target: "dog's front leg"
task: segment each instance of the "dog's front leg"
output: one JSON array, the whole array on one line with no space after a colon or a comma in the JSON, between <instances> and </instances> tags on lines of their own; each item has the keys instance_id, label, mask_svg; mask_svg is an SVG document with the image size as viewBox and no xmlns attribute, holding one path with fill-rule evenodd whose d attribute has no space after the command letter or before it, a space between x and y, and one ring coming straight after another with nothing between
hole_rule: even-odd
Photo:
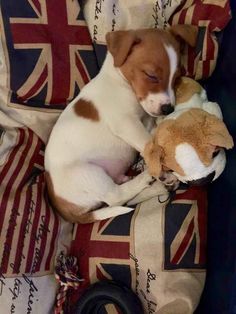
<instances>
[{"instance_id":1,"label":"dog's front leg","mask_svg":"<svg viewBox=\"0 0 236 314\"><path fill-rule=\"evenodd\" d=\"M127 143L138 151L142 155L144 151L144 149L147 143L151 140L151 136L142 123L139 119L138 117L133 117L127 116L129 117L125 117L121 120L117 121L111 121L110 126L111 130L114 134L122 139Z\"/></svg>"},{"instance_id":2,"label":"dog's front leg","mask_svg":"<svg viewBox=\"0 0 236 314\"><path fill-rule=\"evenodd\" d=\"M142 202L158 196L167 201L169 197L169 193L166 188L164 184L158 180L157 180L149 186L141 191L141 192L128 202L127 205L130 206L138 204Z\"/></svg>"}]
</instances>

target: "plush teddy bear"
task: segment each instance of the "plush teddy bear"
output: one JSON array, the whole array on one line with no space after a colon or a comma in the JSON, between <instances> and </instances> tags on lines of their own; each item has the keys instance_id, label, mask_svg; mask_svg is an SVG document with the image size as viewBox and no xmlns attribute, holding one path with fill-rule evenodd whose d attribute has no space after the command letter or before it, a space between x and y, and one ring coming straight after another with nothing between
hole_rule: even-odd
<instances>
[{"instance_id":1,"label":"plush teddy bear","mask_svg":"<svg viewBox=\"0 0 236 314\"><path fill-rule=\"evenodd\" d=\"M186 77L182 77L176 87L176 104L175 111L160 121L154 131L152 140L147 144L144 155L144 158L151 175L164 181L169 185L173 185L177 178L179 181L193 185L205 184L215 180L223 172L226 162L226 158L224 150L233 148L233 140L226 127L222 119L222 114L219 105L216 103L208 101L206 93L202 86L194 80Z\"/></svg>"}]
</instances>

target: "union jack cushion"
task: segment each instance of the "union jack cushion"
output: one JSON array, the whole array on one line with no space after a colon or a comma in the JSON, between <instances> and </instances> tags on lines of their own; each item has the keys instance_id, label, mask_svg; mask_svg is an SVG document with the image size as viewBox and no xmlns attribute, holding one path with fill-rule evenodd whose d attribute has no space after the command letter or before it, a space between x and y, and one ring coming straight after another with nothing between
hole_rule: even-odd
<instances>
[{"instance_id":1,"label":"union jack cushion","mask_svg":"<svg viewBox=\"0 0 236 314\"><path fill-rule=\"evenodd\" d=\"M45 142L59 113L75 96L86 83L97 74L98 68L96 57L89 32L83 17L83 13L77 0L21 0L17 1L11 0L2 0L1 5L1 16L0 23L1 35L0 60L1 68L0 95L1 99L0 108L14 119L28 126L34 130Z\"/></svg>"},{"instance_id":2,"label":"union jack cushion","mask_svg":"<svg viewBox=\"0 0 236 314\"><path fill-rule=\"evenodd\" d=\"M91 0L86 1L84 10L89 29L95 45L95 49L99 51L105 42L105 36L106 32L122 29L133 29L151 27L158 27L165 28L170 25L175 24L191 24L199 26L199 34L196 48L190 48L186 47L182 57L183 74L194 78L198 80L208 78L212 73L215 67L218 53L218 42L216 34L225 28L231 17L229 0L177 0L173 1L169 0L150 0L142 1L138 0L126 1L128 2L113 0L109 1Z\"/></svg>"},{"instance_id":3,"label":"union jack cushion","mask_svg":"<svg viewBox=\"0 0 236 314\"><path fill-rule=\"evenodd\" d=\"M183 70L183 74L194 78L198 80L207 78L211 75L215 68L218 54L218 41L216 36L219 31L223 30L231 18L230 4L228 0L186 0L182 4L171 17L169 21L170 24L188 24L197 25L199 28L199 34L196 48L186 47L184 53L184 57L182 60Z\"/></svg>"},{"instance_id":4,"label":"union jack cushion","mask_svg":"<svg viewBox=\"0 0 236 314\"><path fill-rule=\"evenodd\" d=\"M32 130L17 123L0 111L0 305L2 313L49 313L53 307L57 286L53 273L55 256L71 244L71 224L60 220L49 204L46 193L44 175L44 143Z\"/></svg>"},{"instance_id":5,"label":"union jack cushion","mask_svg":"<svg viewBox=\"0 0 236 314\"><path fill-rule=\"evenodd\" d=\"M72 245L71 254L78 257L80 275L84 280L81 286L68 299L68 304L73 304L87 286L99 280L110 279L118 280L133 289L141 299L146 313L155 313L159 310L163 310L163 313L171 313L180 314L184 313L183 308L188 307L186 313L193 313L198 303L204 284L205 277L206 221L206 192L204 188L192 188L187 190L178 190L175 196L169 203L161 204L157 197L139 204L134 212L104 221L85 225L78 225L75 230ZM113 313L117 313L113 304ZM104 313L110 313L109 311L104 309ZM178 303L179 311L175 308Z\"/></svg>"}]
</instances>

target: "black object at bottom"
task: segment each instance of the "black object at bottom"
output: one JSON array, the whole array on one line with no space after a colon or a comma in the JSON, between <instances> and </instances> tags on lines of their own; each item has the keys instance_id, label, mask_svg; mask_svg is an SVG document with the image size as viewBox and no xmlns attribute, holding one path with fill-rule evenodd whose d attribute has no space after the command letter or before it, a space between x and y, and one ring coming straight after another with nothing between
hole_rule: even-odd
<instances>
[{"instance_id":1,"label":"black object at bottom","mask_svg":"<svg viewBox=\"0 0 236 314\"><path fill-rule=\"evenodd\" d=\"M75 307L74 314L99 314L104 313L104 306L108 304L112 304L116 306L122 314L144 314L141 302L136 294L131 290L125 286L119 283L112 281L102 281L94 284L89 287L82 296L77 303Z\"/></svg>"}]
</instances>

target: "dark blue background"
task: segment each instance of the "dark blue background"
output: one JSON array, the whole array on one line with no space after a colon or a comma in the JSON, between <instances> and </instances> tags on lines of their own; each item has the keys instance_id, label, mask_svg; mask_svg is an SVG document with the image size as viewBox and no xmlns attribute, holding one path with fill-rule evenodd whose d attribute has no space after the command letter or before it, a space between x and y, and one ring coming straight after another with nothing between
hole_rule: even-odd
<instances>
[{"instance_id":1,"label":"dark blue background","mask_svg":"<svg viewBox=\"0 0 236 314\"><path fill-rule=\"evenodd\" d=\"M227 165L223 174L215 183L210 186L209 194L208 233L207 279L203 295L197 313L200 314L236 314L236 150L235 148L227 153ZM223 114L225 122L234 138L234 142L236 146L236 0L231 0L231 6L233 14L233 19L224 31L220 49L217 67L211 78L206 83L209 98L216 101L220 104Z\"/></svg>"}]
</instances>

